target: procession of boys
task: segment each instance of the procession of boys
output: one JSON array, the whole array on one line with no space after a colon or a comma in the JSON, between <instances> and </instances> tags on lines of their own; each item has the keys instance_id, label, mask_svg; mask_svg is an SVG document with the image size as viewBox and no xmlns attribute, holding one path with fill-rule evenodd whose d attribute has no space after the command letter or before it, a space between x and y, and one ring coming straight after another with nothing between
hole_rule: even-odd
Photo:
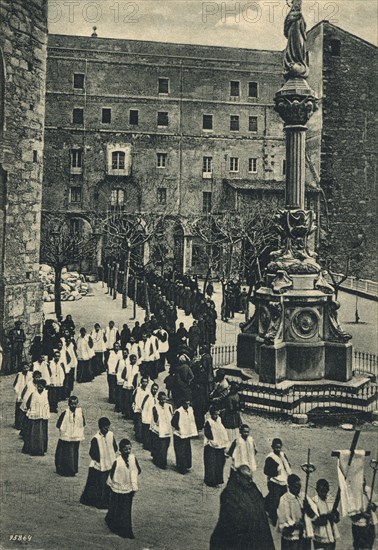
<instances>
[{"instance_id":1,"label":"procession of boys","mask_svg":"<svg viewBox=\"0 0 378 550\"><path fill-rule=\"evenodd\" d=\"M207 491L218 491L220 499L219 516L207 545L212 550L272 550L342 549L339 543L340 518L349 517L349 547L355 550L373 550L375 542L376 509L374 490L377 463L367 450L359 450L357 431L351 449L338 451L333 467L338 469L339 486L330 491L330 483L308 456L301 468L293 468L292 442L281 436L270 439L271 451L264 457L259 452L260 443L254 432L254 416L242 413L238 385L223 369L213 369L210 342L205 338L192 338L181 322L170 326L152 313L142 322L119 327L112 319L104 326L95 320L92 326L76 327L74 319L69 315L59 323L51 318L45 322L42 339L33 344L28 360L22 360L13 384L16 397L14 427L21 435L13 450L31 456L31 472L34 458L54 455L56 474L63 478L75 477L79 470L87 470L87 476L78 499L80 504L103 512L103 521L110 533L125 539L137 539L143 525L133 525L133 506L138 506L137 491L149 491L143 481L142 459L149 458L157 471L167 470L167 476L175 476L174 485L179 491L182 478L192 477L195 470L203 469L203 485ZM109 414L98 414L96 432L90 433L86 426L86 404L80 397L82 388L96 380L102 381L99 402L106 398ZM202 463L193 460L192 448L199 441L203 446ZM88 463L79 463L79 446L87 448ZM122 421L123 429L113 431L112 420L115 413ZM52 429L59 434L56 448L48 444ZM258 469L264 473L266 485L256 484ZM162 528L171 529L168 516ZM330 458L333 449L323 449ZM277 432L284 435L285 431L277 425Z\"/></svg>"}]
</instances>

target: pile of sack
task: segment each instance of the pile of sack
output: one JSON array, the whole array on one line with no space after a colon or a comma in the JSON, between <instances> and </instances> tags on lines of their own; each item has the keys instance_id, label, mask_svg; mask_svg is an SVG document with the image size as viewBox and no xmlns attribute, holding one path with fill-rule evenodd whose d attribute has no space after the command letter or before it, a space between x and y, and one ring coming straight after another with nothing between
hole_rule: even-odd
<instances>
[{"instance_id":1,"label":"pile of sack","mask_svg":"<svg viewBox=\"0 0 378 550\"><path fill-rule=\"evenodd\" d=\"M79 300L84 296L88 294L89 288L89 284L87 283L84 275L74 271L69 271L64 267L62 271L61 292L61 301L72 301ZM47 265L41 265L40 268L39 275L44 287L43 298L45 302L50 302L54 301L54 286L55 274L54 269Z\"/></svg>"}]
</instances>

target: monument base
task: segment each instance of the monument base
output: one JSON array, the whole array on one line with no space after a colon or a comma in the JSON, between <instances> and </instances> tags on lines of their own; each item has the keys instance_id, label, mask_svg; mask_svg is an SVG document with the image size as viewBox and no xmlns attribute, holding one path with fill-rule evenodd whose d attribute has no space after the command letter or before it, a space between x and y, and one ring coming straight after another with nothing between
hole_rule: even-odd
<instances>
[{"instance_id":1,"label":"monument base","mask_svg":"<svg viewBox=\"0 0 378 550\"><path fill-rule=\"evenodd\" d=\"M325 374L325 347L324 342L310 344L302 344L296 343L295 345L287 344L287 357L286 378L294 381L317 380L324 378Z\"/></svg>"},{"instance_id":2,"label":"monument base","mask_svg":"<svg viewBox=\"0 0 378 550\"><path fill-rule=\"evenodd\" d=\"M236 381L241 385L240 396L242 406L246 411L257 412L288 418L294 421L295 415L309 415L309 418L325 416L330 412L342 419L346 423L352 423L360 417L371 420L378 409L378 396L375 383L368 376L355 375L349 381L341 382L328 380L308 381L296 381L286 380L273 384L261 382L261 376L257 375L254 371L241 369L233 365L223 366L227 379ZM272 350L270 355L275 356Z\"/></svg>"},{"instance_id":3,"label":"monument base","mask_svg":"<svg viewBox=\"0 0 378 550\"><path fill-rule=\"evenodd\" d=\"M343 382L346 382L352 379L352 370L353 348L351 343L341 344L343 343L326 343L325 350L325 378L332 380Z\"/></svg>"},{"instance_id":4,"label":"monument base","mask_svg":"<svg viewBox=\"0 0 378 550\"><path fill-rule=\"evenodd\" d=\"M237 343L237 364L239 368L244 369L255 368L255 351L256 335L249 333L242 333L244 332L238 334Z\"/></svg>"},{"instance_id":5,"label":"monument base","mask_svg":"<svg viewBox=\"0 0 378 550\"><path fill-rule=\"evenodd\" d=\"M276 384L286 379L286 349L285 344L279 344L275 346L268 346L263 344L260 348L261 355L260 360L259 378L262 383Z\"/></svg>"},{"instance_id":6,"label":"monument base","mask_svg":"<svg viewBox=\"0 0 378 550\"><path fill-rule=\"evenodd\" d=\"M301 381L313 381L325 379L343 382L352 379L352 346L349 342L350 336L341 329L337 316L338 304L334 297L333 289L324 278L322 273L308 274L288 274L282 270L277 273L268 273L265 278L266 286L262 286L256 290L254 296L255 312L250 321L242 325L242 331L238 338L237 363L240 368L250 368L259 374L260 382L276 384L284 380Z\"/></svg>"}]
</instances>

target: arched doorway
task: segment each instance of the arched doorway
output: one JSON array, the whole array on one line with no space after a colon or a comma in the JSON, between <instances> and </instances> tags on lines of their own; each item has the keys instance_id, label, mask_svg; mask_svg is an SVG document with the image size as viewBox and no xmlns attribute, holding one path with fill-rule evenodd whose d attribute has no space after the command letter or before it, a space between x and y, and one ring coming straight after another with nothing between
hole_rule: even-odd
<instances>
[{"instance_id":1,"label":"arched doorway","mask_svg":"<svg viewBox=\"0 0 378 550\"><path fill-rule=\"evenodd\" d=\"M91 238L93 234L93 230L91 224L88 219L77 215L68 217L69 228L73 235L77 236L79 242L83 242L83 254L79 257L66 268L77 271L80 273L89 274L96 272L96 248L93 242L91 245ZM84 243L89 243L87 248Z\"/></svg>"}]
</instances>

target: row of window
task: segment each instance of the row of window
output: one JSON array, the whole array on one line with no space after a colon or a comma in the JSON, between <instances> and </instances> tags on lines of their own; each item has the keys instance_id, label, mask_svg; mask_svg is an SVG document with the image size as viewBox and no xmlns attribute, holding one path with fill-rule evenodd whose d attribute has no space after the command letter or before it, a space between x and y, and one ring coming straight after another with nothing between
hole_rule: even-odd
<instances>
[{"instance_id":1,"label":"row of window","mask_svg":"<svg viewBox=\"0 0 378 550\"><path fill-rule=\"evenodd\" d=\"M81 173L83 158L81 149L71 149L71 173ZM122 151L113 151L111 158L111 170L125 170L125 153ZM202 160L202 172L204 177L211 177L213 172L213 157L209 156L204 156ZM166 168L168 163L168 154L164 152L158 152L156 155L156 168ZM240 161L239 157L229 157L229 171L233 173L239 172L240 166ZM254 157L250 157L248 160L248 173L257 173L258 165L258 159ZM286 164L284 159L283 164L282 171L285 175Z\"/></svg>"},{"instance_id":2,"label":"row of window","mask_svg":"<svg viewBox=\"0 0 378 550\"><path fill-rule=\"evenodd\" d=\"M116 188L111 191L110 203L111 207L121 206L125 206L125 190L118 188ZM77 204L82 202L82 188L78 186L72 186L70 189L70 197L69 199L72 204ZM157 200L158 204L166 205L167 199L167 188L161 187L157 189Z\"/></svg>"},{"instance_id":3,"label":"row of window","mask_svg":"<svg viewBox=\"0 0 378 550\"><path fill-rule=\"evenodd\" d=\"M111 208L123 208L126 204L126 200L125 193L123 189L116 188L111 191L110 204ZM212 192L208 191L202 192L202 209L203 213L207 213L211 212L212 206ZM81 203L81 187L71 187L70 192L70 202L74 204L75 203ZM161 205L167 205L167 188L161 187L157 189L157 203Z\"/></svg>"},{"instance_id":4,"label":"row of window","mask_svg":"<svg viewBox=\"0 0 378 550\"><path fill-rule=\"evenodd\" d=\"M170 95L170 79L163 77L159 77L157 81L157 90L158 94L165 95ZM74 89L79 89L83 90L85 87L85 73L74 73L73 85ZM240 81L230 81L229 92L231 97L241 97L241 85ZM258 98L258 82L248 82L246 92L248 98Z\"/></svg>"},{"instance_id":5,"label":"row of window","mask_svg":"<svg viewBox=\"0 0 378 550\"><path fill-rule=\"evenodd\" d=\"M111 208L121 207L125 206L126 202L125 191L119 188L116 188L111 191L110 204ZM210 213L212 206L212 192L207 191L202 193L202 207L203 213ZM77 204L81 203L82 199L82 191L81 187L70 187L70 202L73 204ZM167 205L167 188L159 187L157 190L157 194L156 198L158 204L163 205Z\"/></svg>"},{"instance_id":6,"label":"row of window","mask_svg":"<svg viewBox=\"0 0 378 550\"><path fill-rule=\"evenodd\" d=\"M158 111L157 114L157 127L169 127L169 112ZM82 125L84 124L84 108L74 108L72 119L73 124ZM203 130L213 130L213 114L203 114L202 126ZM240 115L230 115L230 131L240 131ZM258 120L257 116L250 115L248 121L248 132L258 132ZM139 110L129 110L129 125L139 126ZM101 122L104 124L110 124L112 119L112 112L111 108L102 108L102 118Z\"/></svg>"}]
</instances>

